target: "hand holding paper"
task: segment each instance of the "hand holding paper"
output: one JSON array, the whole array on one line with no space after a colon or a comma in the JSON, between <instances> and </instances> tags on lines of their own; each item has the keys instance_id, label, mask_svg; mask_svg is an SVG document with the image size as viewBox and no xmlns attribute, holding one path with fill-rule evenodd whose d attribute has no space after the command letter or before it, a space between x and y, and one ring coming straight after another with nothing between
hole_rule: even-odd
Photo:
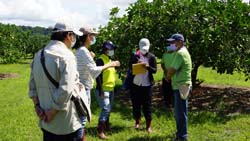
<instances>
[{"instance_id":1,"label":"hand holding paper","mask_svg":"<svg viewBox=\"0 0 250 141\"><path fill-rule=\"evenodd\" d=\"M138 64L133 64L132 67L132 71L133 75L141 74L145 73L147 69L146 68L146 64L144 63L136 63Z\"/></svg>"}]
</instances>

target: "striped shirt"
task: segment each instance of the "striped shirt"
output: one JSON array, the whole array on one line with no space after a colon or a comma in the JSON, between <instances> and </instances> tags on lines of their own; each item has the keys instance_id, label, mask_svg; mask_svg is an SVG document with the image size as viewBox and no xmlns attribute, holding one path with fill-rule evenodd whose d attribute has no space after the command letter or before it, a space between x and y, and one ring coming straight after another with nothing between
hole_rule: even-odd
<instances>
[{"instance_id":1,"label":"striped shirt","mask_svg":"<svg viewBox=\"0 0 250 141\"><path fill-rule=\"evenodd\" d=\"M93 59L89 51L86 47L82 46L83 47L78 48L76 52L77 65L77 69L79 73L80 78L80 82L85 85L85 88L88 89L92 89L94 84L94 80L97 76L101 74L102 70L102 66L96 66L96 64Z\"/></svg>"}]
</instances>

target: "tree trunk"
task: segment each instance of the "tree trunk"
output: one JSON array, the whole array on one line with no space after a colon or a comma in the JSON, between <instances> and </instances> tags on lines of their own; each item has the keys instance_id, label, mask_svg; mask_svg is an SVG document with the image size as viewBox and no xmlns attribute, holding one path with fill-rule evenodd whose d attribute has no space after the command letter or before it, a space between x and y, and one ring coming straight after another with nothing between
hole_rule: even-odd
<instances>
[{"instance_id":1,"label":"tree trunk","mask_svg":"<svg viewBox=\"0 0 250 141\"><path fill-rule=\"evenodd\" d=\"M191 73L192 83L193 87L199 86L202 82L199 82L197 79L197 77L198 69L201 64L200 63L198 64L194 64L194 65L193 69Z\"/></svg>"}]
</instances>

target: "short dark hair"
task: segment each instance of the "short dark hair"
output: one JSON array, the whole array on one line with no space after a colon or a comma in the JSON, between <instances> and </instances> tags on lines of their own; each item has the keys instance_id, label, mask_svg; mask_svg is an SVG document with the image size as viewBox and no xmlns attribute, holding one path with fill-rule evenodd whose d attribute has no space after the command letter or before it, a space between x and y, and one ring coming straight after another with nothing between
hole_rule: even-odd
<instances>
[{"instance_id":1,"label":"short dark hair","mask_svg":"<svg viewBox=\"0 0 250 141\"><path fill-rule=\"evenodd\" d=\"M54 32L53 34L52 32L51 39L52 40L64 41L64 40L68 34L68 32Z\"/></svg>"},{"instance_id":2,"label":"short dark hair","mask_svg":"<svg viewBox=\"0 0 250 141\"><path fill-rule=\"evenodd\" d=\"M82 46L82 43L83 45L86 41L88 36L88 34L84 34L86 35L78 36L75 44L73 47L73 49L77 49Z\"/></svg>"},{"instance_id":3,"label":"short dark hair","mask_svg":"<svg viewBox=\"0 0 250 141\"><path fill-rule=\"evenodd\" d=\"M51 36L51 40L65 41L63 40L67 37L68 33L71 33L71 31L65 31L57 32L53 32L54 31L58 30L56 29L57 28L53 29L52 34Z\"/></svg>"}]
</instances>

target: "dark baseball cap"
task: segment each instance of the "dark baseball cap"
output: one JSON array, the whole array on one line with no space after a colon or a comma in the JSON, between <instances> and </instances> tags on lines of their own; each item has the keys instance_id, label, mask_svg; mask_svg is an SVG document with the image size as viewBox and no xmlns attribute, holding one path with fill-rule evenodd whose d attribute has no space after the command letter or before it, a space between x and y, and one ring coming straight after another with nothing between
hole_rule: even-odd
<instances>
[{"instance_id":1,"label":"dark baseball cap","mask_svg":"<svg viewBox=\"0 0 250 141\"><path fill-rule=\"evenodd\" d=\"M168 39L166 40L170 42L173 41L177 40L184 41L185 40L183 35L178 33L175 34L174 34Z\"/></svg>"},{"instance_id":2,"label":"dark baseball cap","mask_svg":"<svg viewBox=\"0 0 250 141\"><path fill-rule=\"evenodd\" d=\"M117 48L117 46L110 41L108 40L109 41L105 41L102 46L102 48L107 48L105 49L113 50Z\"/></svg>"}]
</instances>

